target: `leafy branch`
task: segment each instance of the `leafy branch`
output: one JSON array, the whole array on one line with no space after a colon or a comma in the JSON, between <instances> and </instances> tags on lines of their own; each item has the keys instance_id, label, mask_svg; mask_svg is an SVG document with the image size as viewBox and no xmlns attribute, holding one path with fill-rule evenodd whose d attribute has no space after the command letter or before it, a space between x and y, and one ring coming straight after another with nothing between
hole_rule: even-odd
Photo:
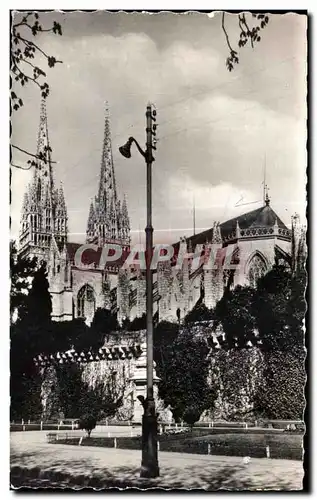
<instances>
[{"instance_id":1,"label":"leafy branch","mask_svg":"<svg viewBox=\"0 0 317 500\"><path fill-rule=\"evenodd\" d=\"M240 49L244 47L249 43L253 49L256 43L261 41L260 32L268 25L269 21L268 15L264 14L252 14L252 18L256 21L255 25L250 26L246 18L246 14L238 14L237 19L240 31L238 45ZM225 12L223 12L222 17L222 29L224 33L227 45L229 49L229 56L226 60L226 65L228 70L231 71L234 69L234 65L239 64L239 55L238 51L233 49L225 24Z\"/></svg>"},{"instance_id":2,"label":"leafy branch","mask_svg":"<svg viewBox=\"0 0 317 500\"><path fill-rule=\"evenodd\" d=\"M36 43L30 37L36 37L39 33L48 32L55 34L62 35L61 25L54 20L52 27L44 29L39 20L39 14L35 12L30 12L23 16L20 22L13 23L11 37L11 74L15 81L19 82L22 87L29 82L32 82L40 88L42 97L45 99L49 94L49 86L45 80L46 74L44 70L40 66L36 65L31 62L37 54L42 54L45 58L49 68L53 68L58 63L63 62L48 54ZM17 110L23 106L23 100L17 96L15 92L11 92L11 97L13 110ZM24 67L26 64L32 67L33 71L33 76L26 73ZM29 30L29 36L26 34Z\"/></svg>"},{"instance_id":3,"label":"leafy branch","mask_svg":"<svg viewBox=\"0 0 317 500\"><path fill-rule=\"evenodd\" d=\"M31 82L40 89L42 98L45 99L49 96L50 89L46 79L47 75L43 68L35 64L34 60L37 55L44 56L49 68L53 68L57 63L63 63L55 57L46 53L38 43L33 40L39 33L48 32L58 35L62 35L61 25L54 20L52 27L44 29L39 20L39 14L36 12L28 12L22 18L22 20L12 24L11 41L11 56L10 65L11 77L23 87L27 84ZM34 154L19 147L11 144L11 147L18 150L32 158L27 161L28 166L20 166L10 161L11 166L23 170L28 170L34 166L40 169L39 161L43 161L46 165L48 158L53 163L50 159L51 149L48 145L39 154ZM24 104L22 98L13 90L11 90L11 109L15 111L19 110ZM31 68L30 72L25 71L27 67Z\"/></svg>"}]
</instances>

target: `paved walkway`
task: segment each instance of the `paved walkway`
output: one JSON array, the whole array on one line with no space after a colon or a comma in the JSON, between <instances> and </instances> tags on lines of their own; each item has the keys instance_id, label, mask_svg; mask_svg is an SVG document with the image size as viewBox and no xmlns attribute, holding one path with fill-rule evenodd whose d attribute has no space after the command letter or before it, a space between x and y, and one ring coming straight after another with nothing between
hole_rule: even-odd
<instances>
[{"instance_id":1,"label":"paved walkway","mask_svg":"<svg viewBox=\"0 0 317 500\"><path fill-rule=\"evenodd\" d=\"M207 456L164 452L159 452L160 478L149 481L151 486L163 488L208 489L241 489L298 490L302 489L303 472L302 463L298 461L261 459L252 459L246 466L240 457ZM46 439L46 431L28 431L10 433L11 447L11 467L38 468L42 471L62 472L78 479L80 485L84 476L98 477L102 483L110 478L119 478L127 483L138 487L142 486L142 481L139 477L141 455L141 451L90 447L73 446L58 444L47 444ZM74 431L78 436L83 435L82 431ZM126 434L129 435L130 430L126 429ZM125 434L121 427L120 434Z\"/></svg>"}]
</instances>

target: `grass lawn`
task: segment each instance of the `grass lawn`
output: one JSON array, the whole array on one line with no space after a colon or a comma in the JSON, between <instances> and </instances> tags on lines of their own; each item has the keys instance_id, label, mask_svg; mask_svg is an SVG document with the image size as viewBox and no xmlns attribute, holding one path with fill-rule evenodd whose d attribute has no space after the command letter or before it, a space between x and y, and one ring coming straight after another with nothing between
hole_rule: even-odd
<instances>
[{"instance_id":1,"label":"grass lawn","mask_svg":"<svg viewBox=\"0 0 317 500\"><path fill-rule=\"evenodd\" d=\"M164 436L158 438L160 451L168 451L172 452L232 456L248 456L256 458L265 458L269 449L270 458L297 460L302 460L303 452L302 441L303 443L303 436L298 434L276 433L268 432L259 434L242 432L241 434L224 432L222 434L210 433L206 430L206 434L198 433L195 429L191 434ZM141 437L121 437L113 438L92 436L91 438L84 437L81 442L81 446L114 447L122 449L130 449L141 450ZM74 445L78 446L79 442L79 438L69 437L63 439L61 435L56 443Z\"/></svg>"}]
</instances>

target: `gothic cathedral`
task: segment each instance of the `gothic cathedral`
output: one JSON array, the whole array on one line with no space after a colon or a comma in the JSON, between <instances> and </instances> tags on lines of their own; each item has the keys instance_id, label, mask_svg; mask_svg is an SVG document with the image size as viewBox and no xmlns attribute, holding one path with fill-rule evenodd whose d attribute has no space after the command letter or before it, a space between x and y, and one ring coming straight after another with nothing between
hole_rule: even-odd
<instances>
[{"instance_id":1,"label":"gothic cathedral","mask_svg":"<svg viewBox=\"0 0 317 500\"><path fill-rule=\"evenodd\" d=\"M98 194L90 205L86 233L86 243L97 245L98 251L85 251L82 266L76 267L75 254L81 244L68 241L68 224L67 209L62 185L57 189L54 179L45 103L41 105L40 122L37 149L37 156L41 158L34 169L33 177L24 196L19 239L19 253L24 256L35 257L47 263L48 275L52 300L52 320L64 321L79 317L83 318L90 324L97 308L107 308L116 313L120 323L125 318L141 317L145 311L145 273L136 268L123 269L121 265L130 250L130 224L126 199L120 200L117 194L115 171L113 162L109 114L106 109ZM201 252L206 255L211 248L220 255L231 254L231 260L241 261L240 272L233 274L223 266L207 269L201 264L195 266L192 258L186 258L181 269L176 269L175 260L160 263L154 274L153 296L156 319L174 321L182 319L196 304L203 302L208 308L213 307L221 297L230 279L229 286L248 284L254 286L258 277L267 272L278 258L290 264L297 259L305 244L305 237L297 216L292 217L292 229L288 229L272 208L267 193L262 207L222 223L213 223L211 229L180 240L174 247L176 255ZM108 262L102 270L99 264L102 247L108 243L119 245L122 249L122 261Z\"/></svg>"}]
</instances>

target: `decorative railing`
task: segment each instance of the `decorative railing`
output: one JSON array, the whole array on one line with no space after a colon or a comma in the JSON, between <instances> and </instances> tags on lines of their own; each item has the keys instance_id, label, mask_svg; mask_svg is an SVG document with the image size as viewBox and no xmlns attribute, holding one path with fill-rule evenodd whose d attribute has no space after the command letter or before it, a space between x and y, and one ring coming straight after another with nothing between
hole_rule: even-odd
<instances>
[{"instance_id":1,"label":"decorative railing","mask_svg":"<svg viewBox=\"0 0 317 500\"><path fill-rule=\"evenodd\" d=\"M65 352L48 355L40 355L34 359L36 365L43 367L49 366L53 364L87 363L96 361L109 360L132 359L140 357L142 349L140 344L134 344L134 345L103 347L96 351L84 351L79 353L74 350L70 350Z\"/></svg>"}]
</instances>

